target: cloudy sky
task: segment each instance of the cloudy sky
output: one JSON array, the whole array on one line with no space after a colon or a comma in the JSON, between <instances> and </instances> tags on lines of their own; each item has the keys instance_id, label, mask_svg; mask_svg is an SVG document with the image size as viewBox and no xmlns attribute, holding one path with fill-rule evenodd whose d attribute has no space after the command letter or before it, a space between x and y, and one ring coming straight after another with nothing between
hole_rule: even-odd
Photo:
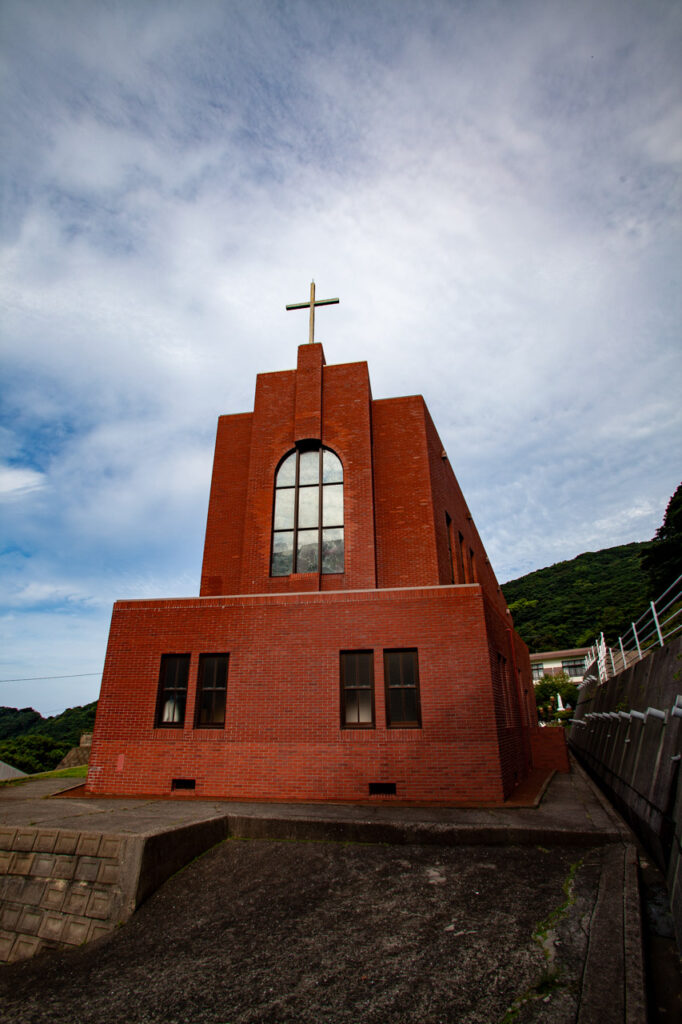
<instances>
[{"instance_id":1,"label":"cloudy sky","mask_svg":"<svg viewBox=\"0 0 682 1024\"><path fill-rule=\"evenodd\" d=\"M317 333L330 363L368 359L375 398L423 393L501 582L589 550L652 537L682 473L680 454L680 207L682 6L675 0L468 0L1 0L2 92L2 419L0 423L1 556L0 703L52 713L97 698L112 603L116 598L197 595L217 415L250 410L256 373L294 367L297 345L307 340L307 314L285 312L285 304L305 300L314 276L319 297L340 296L341 304L318 312Z\"/></svg>"}]
</instances>

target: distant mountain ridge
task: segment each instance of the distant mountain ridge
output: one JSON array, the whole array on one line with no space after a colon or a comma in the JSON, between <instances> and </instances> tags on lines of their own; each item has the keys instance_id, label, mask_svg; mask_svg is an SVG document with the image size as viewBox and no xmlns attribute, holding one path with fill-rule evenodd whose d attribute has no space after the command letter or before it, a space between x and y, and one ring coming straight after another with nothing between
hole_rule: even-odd
<instances>
[{"instance_id":1,"label":"distant mountain ridge","mask_svg":"<svg viewBox=\"0 0 682 1024\"><path fill-rule=\"evenodd\" d=\"M21 709L0 707L0 760L30 774L53 769L71 749L79 744L81 733L92 732L98 702L93 702L87 705L68 709L58 715L45 719L31 707Z\"/></svg>"},{"instance_id":2,"label":"distant mountain ridge","mask_svg":"<svg viewBox=\"0 0 682 1024\"><path fill-rule=\"evenodd\" d=\"M647 607L650 587L649 580L641 565L641 556L651 545L646 542L636 542L581 554L572 560L560 562L505 583L502 590L512 612L515 627L533 653L587 646L603 631L608 642L614 642Z\"/></svg>"},{"instance_id":3,"label":"distant mountain ridge","mask_svg":"<svg viewBox=\"0 0 682 1024\"><path fill-rule=\"evenodd\" d=\"M653 546L649 542L640 542L584 553L571 560L560 562L505 583L502 589L513 616L516 629L528 645L532 653L587 646L603 631L608 642L614 642L646 608L651 595L649 578L641 566L640 557ZM33 709L0 707L0 759L27 772L50 770L79 742L82 733L93 731L97 701L84 706L66 709L62 714L45 719Z\"/></svg>"}]
</instances>

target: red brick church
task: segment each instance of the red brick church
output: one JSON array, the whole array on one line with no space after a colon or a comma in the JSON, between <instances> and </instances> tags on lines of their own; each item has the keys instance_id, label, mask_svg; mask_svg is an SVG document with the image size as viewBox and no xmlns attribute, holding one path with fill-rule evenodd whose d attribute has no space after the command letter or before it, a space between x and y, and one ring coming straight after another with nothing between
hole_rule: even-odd
<instances>
[{"instance_id":1,"label":"red brick church","mask_svg":"<svg viewBox=\"0 0 682 1024\"><path fill-rule=\"evenodd\" d=\"M299 347L297 369L258 375L253 412L219 417L199 597L118 601L114 607L87 783L91 794L172 795L259 800L446 803L502 803L534 767L563 766L557 730L538 730L528 651L518 635L436 429L421 396L373 400L366 362L327 366L321 344L312 342Z\"/></svg>"}]
</instances>

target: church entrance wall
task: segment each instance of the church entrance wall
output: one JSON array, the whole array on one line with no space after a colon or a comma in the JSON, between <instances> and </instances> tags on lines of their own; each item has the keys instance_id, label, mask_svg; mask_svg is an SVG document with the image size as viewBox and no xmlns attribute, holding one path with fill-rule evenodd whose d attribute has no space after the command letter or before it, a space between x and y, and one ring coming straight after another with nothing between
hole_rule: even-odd
<instances>
[{"instance_id":1,"label":"church entrance wall","mask_svg":"<svg viewBox=\"0 0 682 1024\"><path fill-rule=\"evenodd\" d=\"M87 786L92 794L163 795L273 800L397 801L454 804L502 802L509 790L504 758L525 767L522 728L506 729L504 749L493 705L493 679L481 587L469 585L366 591L130 602L115 604ZM160 678L163 656L186 670L186 692ZM225 715L218 728L200 724L207 690L218 716ZM364 681L359 677L342 678L342 665L366 665ZM179 695L178 710L169 715L166 697ZM226 687L220 697L220 665ZM214 672L206 687L206 665Z\"/></svg>"}]
</instances>

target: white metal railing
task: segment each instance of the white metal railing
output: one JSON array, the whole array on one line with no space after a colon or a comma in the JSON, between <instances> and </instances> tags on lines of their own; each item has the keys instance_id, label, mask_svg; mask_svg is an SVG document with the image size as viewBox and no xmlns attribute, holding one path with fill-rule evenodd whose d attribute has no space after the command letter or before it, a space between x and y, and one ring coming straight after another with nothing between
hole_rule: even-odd
<instances>
[{"instance_id":1,"label":"white metal railing","mask_svg":"<svg viewBox=\"0 0 682 1024\"><path fill-rule=\"evenodd\" d=\"M642 614L616 642L613 646L607 646L603 632L589 650L586 659L588 673L579 685L579 689L597 679L601 683L622 671L635 662L640 660L653 649L662 647L676 636L682 634L682 575L680 575L656 601L651 601L649 606Z\"/></svg>"}]
</instances>

